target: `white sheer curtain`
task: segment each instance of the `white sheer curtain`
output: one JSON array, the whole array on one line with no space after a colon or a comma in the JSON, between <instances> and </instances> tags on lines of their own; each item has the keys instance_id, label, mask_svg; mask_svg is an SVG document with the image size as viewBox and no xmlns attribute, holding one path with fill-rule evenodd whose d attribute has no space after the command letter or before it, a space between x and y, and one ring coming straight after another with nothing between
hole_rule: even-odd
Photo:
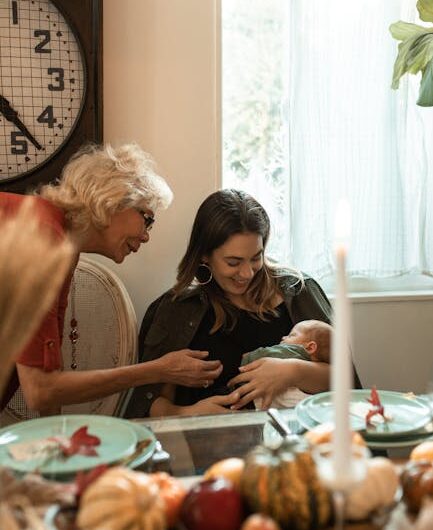
<instances>
[{"instance_id":1,"label":"white sheer curtain","mask_svg":"<svg viewBox=\"0 0 433 530\"><path fill-rule=\"evenodd\" d=\"M280 261L293 264L318 278L331 274L333 267L332 246L336 205L343 196L349 200L352 211L352 235L348 268L351 275L375 278L414 272L433 273L433 109L416 106L419 79L404 80L397 92L390 88L397 47L388 30L390 24L398 20L416 21L415 0L223 0L223 122L224 166L223 185L243 188L258 198L270 213L273 229L271 249ZM262 132L262 142L237 164L232 146L240 141L235 131L242 131L242 122L252 135ZM267 61L272 83L257 82L257 77L264 81L263 63ZM277 112L272 121L266 113L266 108ZM273 122L272 134L264 134L268 123ZM254 103L250 116L238 108L248 109ZM256 100L272 101L267 105L258 105ZM245 125L246 118L252 121L251 128ZM272 72L272 65L279 69L278 74ZM245 17L245 3L250 13ZM274 26L269 31L269 25L274 18Z\"/></svg>"}]
</instances>

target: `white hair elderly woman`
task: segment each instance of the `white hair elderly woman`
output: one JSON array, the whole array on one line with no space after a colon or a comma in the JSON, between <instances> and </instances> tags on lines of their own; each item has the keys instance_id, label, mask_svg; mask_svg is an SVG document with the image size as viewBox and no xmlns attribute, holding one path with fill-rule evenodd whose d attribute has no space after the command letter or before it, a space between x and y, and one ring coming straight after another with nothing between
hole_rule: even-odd
<instances>
[{"instance_id":1,"label":"white hair elderly woman","mask_svg":"<svg viewBox=\"0 0 433 530\"><path fill-rule=\"evenodd\" d=\"M56 413L62 405L89 401L143 384L161 382L198 386L217 377L222 369L219 362L205 360L207 352L185 349L169 353L159 359L138 365L102 370L67 372L62 370L61 340L70 282L81 252L97 253L120 263L132 252L137 252L142 244L149 242L149 232L155 219L155 213L158 208L166 208L172 200L172 193L166 182L155 173L152 159L135 143L117 148L90 146L79 151L65 167L59 184L45 186L33 197L35 213L42 228L58 241L68 237L74 245L75 253L72 267L54 304L44 318L39 328L17 359L16 368L3 394L1 408L4 408L20 384L29 409L40 411L41 415ZM24 196L0 192L0 208L3 220L17 215Z\"/></svg>"}]
</instances>

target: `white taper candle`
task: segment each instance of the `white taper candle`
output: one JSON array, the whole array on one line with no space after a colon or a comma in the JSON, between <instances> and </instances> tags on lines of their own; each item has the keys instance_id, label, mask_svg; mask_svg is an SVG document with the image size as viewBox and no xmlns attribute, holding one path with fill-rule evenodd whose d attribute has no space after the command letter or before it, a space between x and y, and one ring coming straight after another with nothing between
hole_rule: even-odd
<instances>
[{"instance_id":1,"label":"white taper candle","mask_svg":"<svg viewBox=\"0 0 433 530\"><path fill-rule=\"evenodd\" d=\"M333 437L334 448L333 453L335 478L343 484L346 476L350 480L351 468L350 462L351 456L351 434L349 414L350 396L350 390L352 386L352 367L350 350L351 322L350 302L347 294L346 271L347 246L350 232L350 211L347 203L341 202L337 210L336 219L336 239L335 243L336 277L334 307L334 316L332 340L331 375L331 386L333 393L333 399L335 426Z\"/></svg>"}]
</instances>

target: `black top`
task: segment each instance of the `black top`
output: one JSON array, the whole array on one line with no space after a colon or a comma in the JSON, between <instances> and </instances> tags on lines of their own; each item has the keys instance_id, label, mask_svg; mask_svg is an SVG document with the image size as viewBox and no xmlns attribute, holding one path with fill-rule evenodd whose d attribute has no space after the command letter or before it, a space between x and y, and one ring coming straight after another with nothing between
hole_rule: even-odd
<instances>
[{"instance_id":1,"label":"black top","mask_svg":"<svg viewBox=\"0 0 433 530\"><path fill-rule=\"evenodd\" d=\"M227 387L227 381L239 374L242 355L259 347L270 346L278 344L283 336L288 334L293 326L284 301L277 308L278 316L269 315L266 321L260 320L252 313L239 308L237 322L234 328L230 332L221 328L211 335L210 331L215 321L214 312L212 306L208 309L192 341L189 345L189 349L209 351L208 360L220 360L223 364L223 371L213 384L207 388L193 388L180 386L176 387L175 404L182 406L191 405L202 399L216 395L226 394L230 392Z\"/></svg>"}]
</instances>

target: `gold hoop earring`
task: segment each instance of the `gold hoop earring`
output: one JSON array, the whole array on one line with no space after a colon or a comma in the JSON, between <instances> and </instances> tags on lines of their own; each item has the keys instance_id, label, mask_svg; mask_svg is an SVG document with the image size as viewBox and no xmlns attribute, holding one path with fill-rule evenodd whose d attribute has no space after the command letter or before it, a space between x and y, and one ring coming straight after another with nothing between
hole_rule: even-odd
<instances>
[{"instance_id":1,"label":"gold hoop earring","mask_svg":"<svg viewBox=\"0 0 433 530\"><path fill-rule=\"evenodd\" d=\"M200 263L196 272L195 277L198 284L199 285L206 285L210 283L212 281L213 277L212 272L209 266L205 263Z\"/></svg>"}]
</instances>

